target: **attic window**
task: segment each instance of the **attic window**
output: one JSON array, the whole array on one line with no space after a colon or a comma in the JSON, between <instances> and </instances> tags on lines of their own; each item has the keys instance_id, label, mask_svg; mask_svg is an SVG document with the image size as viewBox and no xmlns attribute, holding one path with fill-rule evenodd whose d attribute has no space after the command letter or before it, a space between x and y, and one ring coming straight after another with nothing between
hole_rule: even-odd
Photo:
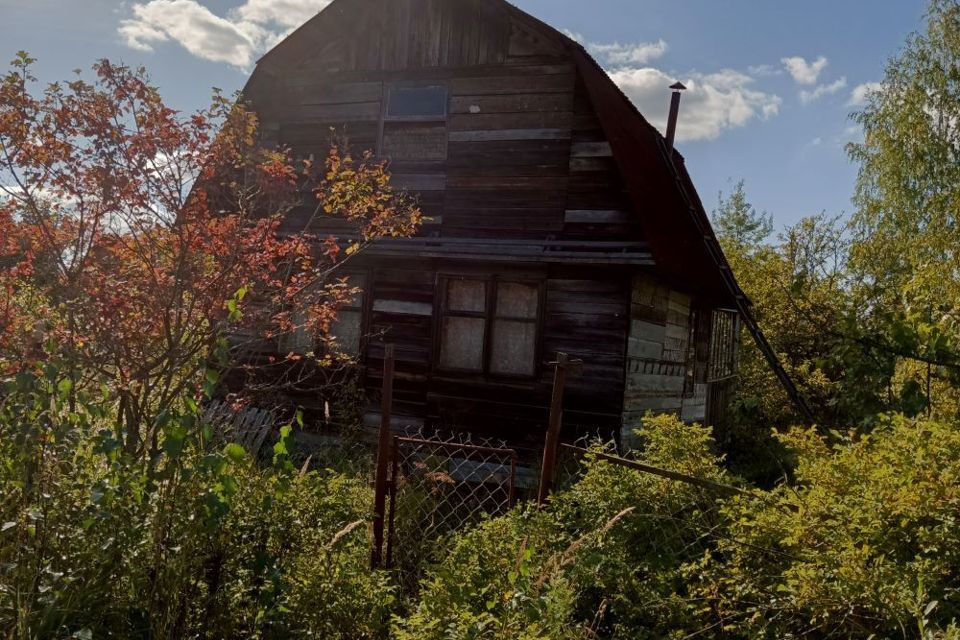
<instances>
[{"instance_id":1,"label":"attic window","mask_svg":"<svg viewBox=\"0 0 960 640\"><path fill-rule=\"evenodd\" d=\"M386 114L387 119L423 119L442 120L447 116L447 88L440 86L428 86L426 87L394 87L390 89Z\"/></svg>"}]
</instances>

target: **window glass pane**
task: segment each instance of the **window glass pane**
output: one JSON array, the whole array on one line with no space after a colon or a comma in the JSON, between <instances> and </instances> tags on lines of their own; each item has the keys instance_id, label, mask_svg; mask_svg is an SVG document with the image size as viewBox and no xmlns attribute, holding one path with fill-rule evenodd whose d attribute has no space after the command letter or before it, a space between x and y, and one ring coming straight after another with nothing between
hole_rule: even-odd
<instances>
[{"instance_id":1,"label":"window glass pane","mask_svg":"<svg viewBox=\"0 0 960 640\"><path fill-rule=\"evenodd\" d=\"M339 319L331 325L331 330L330 335L336 344L336 348L341 352L351 356L356 357L360 354L360 350L362 319L362 314L360 311L348 310L342 309L339 314Z\"/></svg>"},{"instance_id":2,"label":"window glass pane","mask_svg":"<svg viewBox=\"0 0 960 640\"><path fill-rule=\"evenodd\" d=\"M482 281L470 280L449 280L447 286L447 310L452 311L484 313L486 306L486 283Z\"/></svg>"},{"instance_id":3,"label":"window glass pane","mask_svg":"<svg viewBox=\"0 0 960 640\"><path fill-rule=\"evenodd\" d=\"M309 315L306 309L296 309L291 314L291 323L295 326L285 335L281 341L282 350L286 353L293 353L303 355L314 351L314 343L312 331L308 328L309 320Z\"/></svg>"},{"instance_id":4,"label":"window glass pane","mask_svg":"<svg viewBox=\"0 0 960 640\"><path fill-rule=\"evenodd\" d=\"M344 305L345 308L351 307L354 308L361 308L363 299L366 277L362 274L352 274L347 276L346 276L348 288L357 288L361 289L351 300Z\"/></svg>"},{"instance_id":5,"label":"window glass pane","mask_svg":"<svg viewBox=\"0 0 960 640\"><path fill-rule=\"evenodd\" d=\"M485 326L485 320L480 318L446 317L443 322L440 364L442 368L476 371L482 371L483 349Z\"/></svg>"},{"instance_id":6,"label":"window glass pane","mask_svg":"<svg viewBox=\"0 0 960 640\"><path fill-rule=\"evenodd\" d=\"M494 325L491 352L490 369L491 373L519 375L533 375L535 371L536 324L531 322L497 320Z\"/></svg>"},{"instance_id":7,"label":"window glass pane","mask_svg":"<svg viewBox=\"0 0 960 640\"><path fill-rule=\"evenodd\" d=\"M533 319L537 318L537 310L539 299L539 290L537 286L533 285L517 283L499 282L497 286L497 317L503 317Z\"/></svg>"},{"instance_id":8,"label":"window glass pane","mask_svg":"<svg viewBox=\"0 0 960 640\"><path fill-rule=\"evenodd\" d=\"M413 117L436 116L441 117L446 115L447 99L447 92L445 87L397 87L390 90L387 114L390 117Z\"/></svg>"}]
</instances>

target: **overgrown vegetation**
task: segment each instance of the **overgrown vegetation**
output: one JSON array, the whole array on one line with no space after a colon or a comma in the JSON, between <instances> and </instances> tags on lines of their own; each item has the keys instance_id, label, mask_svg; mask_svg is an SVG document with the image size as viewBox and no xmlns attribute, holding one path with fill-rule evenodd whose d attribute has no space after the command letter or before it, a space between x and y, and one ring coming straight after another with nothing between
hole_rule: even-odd
<instances>
[{"instance_id":1,"label":"overgrown vegetation","mask_svg":"<svg viewBox=\"0 0 960 640\"><path fill-rule=\"evenodd\" d=\"M761 326L814 411L817 423L826 428L869 430L878 414L890 411L955 423L959 418L960 358L957 213L960 209L957 169L960 165L960 81L960 5L954 0L931 0L925 30L910 37L902 51L889 63L884 81L853 119L862 127L863 139L847 146L852 160L861 167L854 200L857 208L850 217L815 214L775 235L769 217L750 205L742 182L721 200L714 214L714 226L740 283L753 302ZM735 469L770 486L785 473L780 447L769 436L771 430L801 421L748 337L744 336L740 391L732 422L717 434ZM741 452L767 452L763 457L752 453L741 459Z\"/></svg>"},{"instance_id":2,"label":"overgrown vegetation","mask_svg":"<svg viewBox=\"0 0 960 640\"><path fill-rule=\"evenodd\" d=\"M952 626L960 606L957 577L960 572L960 433L952 426L897 417L879 419L870 435L840 434L825 438L809 430L793 430L781 438L796 458L796 482L752 497L719 498L710 491L588 458L581 478L542 511L526 505L451 537L427 570L416 600L403 607L391 572L369 570L368 514L372 498L366 478L295 467L290 463L288 427L274 447L271 461L258 466L236 445L213 446L190 403L168 420L159 457L149 466L130 457L112 434L102 398L78 395L70 409L69 386L54 368L39 376L24 373L4 385L0 430L0 473L4 489L0 512L0 626L10 638L157 637L501 638L824 637L960 637ZM644 462L704 478L734 482L715 454L710 431L662 417L649 419L642 430Z\"/></svg>"},{"instance_id":3,"label":"overgrown vegetation","mask_svg":"<svg viewBox=\"0 0 960 640\"><path fill-rule=\"evenodd\" d=\"M217 436L201 407L222 388L223 362L266 340L279 349L285 336L306 327L327 339L351 287L336 275L339 264L378 237L409 234L420 220L415 205L391 189L385 166L336 148L321 167L294 167L284 152L258 149L255 117L219 98L211 110L187 119L165 107L143 72L100 63L96 83L74 82L31 95L30 58L21 55L0 84L0 415L0 637L19 640L54 638L634 639L639 638L960 638L960 462L957 177L960 142L960 3L931 0L928 29L911 39L858 119L866 135L850 152L861 167L856 213L848 220L814 215L774 237L771 220L751 207L742 184L718 206L715 227L768 336L817 414L817 428L790 428L798 419L758 353L746 342L733 419L714 433L667 417L649 417L638 431L640 459L650 465L744 488L733 498L587 456L578 478L541 510L527 504L447 536L431 548L418 589L402 593L395 572L369 569L370 462L336 455L306 457L293 450L294 417L259 460ZM247 387L264 392L257 366L281 370L280 383L298 384L344 359L331 339L314 352L245 366ZM282 216L309 203L317 215L344 215L362 230L353 242L277 233Z\"/></svg>"}]
</instances>

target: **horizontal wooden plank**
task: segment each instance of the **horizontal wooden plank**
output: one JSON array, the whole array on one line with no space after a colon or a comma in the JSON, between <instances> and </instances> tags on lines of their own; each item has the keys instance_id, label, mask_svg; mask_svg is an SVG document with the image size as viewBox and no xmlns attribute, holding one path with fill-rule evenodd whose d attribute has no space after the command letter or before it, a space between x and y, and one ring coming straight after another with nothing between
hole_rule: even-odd
<instances>
[{"instance_id":1,"label":"horizontal wooden plank","mask_svg":"<svg viewBox=\"0 0 960 640\"><path fill-rule=\"evenodd\" d=\"M452 208L458 208L475 207L480 209L484 207L535 208L554 208L563 209L565 202L565 192L547 189L531 189L519 191L511 190L494 191L477 189L456 189L448 188L446 206Z\"/></svg>"},{"instance_id":2,"label":"horizontal wooden plank","mask_svg":"<svg viewBox=\"0 0 960 640\"><path fill-rule=\"evenodd\" d=\"M434 258L452 260L474 260L481 259L488 262L502 262L515 265L522 263L548 263L578 265L618 265L653 266L653 259L647 254L619 254L576 252L548 252L540 254L523 254L513 255L492 251L476 251L445 249L392 249L370 249L367 254L382 257L407 257ZM491 230L485 235L479 231L471 229L466 231L472 237L496 238L502 236L503 232L499 230ZM444 234L448 233L445 227Z\"/></svg>"},{"instance_id":3,"label":"horizontal wooden plank","mask_svg":"<svg viewBox=\"0 0 960 640\"><path fill-rule=\"evenodd\" d=\"M472 176L568 176L569 144L568 140L518 140L514 141L469 142L451 142L449 146L448 172L451 177L459 175Z\"/></svg>"},{"instance_id":4,"label":"horizontal wooden plank","mask_svg":"<svg viewBox=\"0 0 960 640\"><path fill-rule=\"evenodd\" d=\"M572 331L582 327L588 327L596 329L609 329L619 331L625 336L627 324L620 309L621 316L615 315L617 311L606 314L589 313L585 306L574 307L583 313L558 313L552 310L548 311L548 316L544 321L558 327L563 327Z\"/></svg>"},{"instance_id":5,"label":"horizontal wooden plank","mask_svg":"<svg viewBox=\"0 0 960 640\"><path fill-rule=\"evenodd\" d=\"M361 145L375 143L377 138L378 126L377 122L358 121L354 122L320 122L306 123L292 121L283 123L280 128L279 139L281 143L296 147L313 146L328 152L331 143L341 136L345 136L351 144Z\"/></svg>"},{"instance_id":6,"label":"horizontal wooden plank","mask_svg":"<svg viewBox=\"0 0 960 640\"><path fill-rule=\"evenodd\" d=\"M571 150L572 157L584 158L609 157L613 156L611 145L607 142L579 142L573 144Z\"/></svg>"},{"instance_id":7,"label":"horizontal wooden plank","mask_svg":"<svg viewBox=\"0 0 960 640\"><path fill-rule=\"evenodd\" d=\"M556 233L562 229L562 224L557 218L529 217L522 215L523 210L516 210L514 214L509 216L484 216L480 217L473 215L466 217L447 214L444 218L445 222L443 228L445 234L456 234L462 236L472 235L472 231L478 229L512 231L538 231L537 237L543 237L550 233Z\"/></svg>"},{"instance_id":8,"label":"horizontal wooden plank","mask_svg":"<svg viewBox=\"0 0 960 640\"><path fill-rule=\"evenodd\" d=\"M598 172L605 172L614 175L618 175L618 168L613 157L608 158L596 157L581 158L571 157L569 165L571 173Z\"/></svg>"},{"instance_id":9,"label":"horizontal wooden plank","mask_svg":"<svg viewBox=\"0 0 960 640\"><path fill-rule=\"evenodd\" d=\"M450 110L452 114L508 113L529 112L567 112L572 111L573 93L547 93L545 94L521 94L485 96L456 96L451 99Z\"/></svg>"},{"instance_id":10,"label":"horizontal wooden plank","mask_svg":"<svg viewBox=\"0 0 960 640\"><path fill-rule=\"evenodd\" d=\"M289 121L331 121L344 122L374 120L379 120L382 105L378 102L371 102L348 104L316 105L284 105L279 110L280 117Z\"/></svg>"},{"instance_id":11,"label":"horizontal wooden plank","mask_svg":"<svg viewBox=\"0 0 960 640\"><path fill-rule=\"evenodd\" d=\"M450 87L452 96L523 94L530 93L565 93L572 92L574 88L574 74L528 75L512 74L508 76L476 77L456 77L451 80Z\"/></svg>"},{"instance_id":12,"label":"horizontal wooden plank","mask_svg":"<svg viewBox=\"0 0 960 640\"><path fill-rule=\"evenodd\" d=\"M450 189L505 190L523 190L530 189L565 190L567 183L567 179L562 177L535 177L513 176L466 176L454 175L447 180L447 184Z\"/></svg>"},{"instance_id":13,"label":"horizontal wooden plank","mask_svg":"<svg viewBox=\"0 0 960 640\"><path fill-rule=\"evenodd\" d=\"M445 174L404 174L392 173L390 182L392 187L405 190L422 192L427 191L441 191L445 189L447 185L447 178Z\"/></svg>"},{"instance_id":14,"label":"horizontal wooden plank","mask_svg":"<svg viewBox=\"0 0 960 640\"><path fill-rule=\"evenodd\" d=\"M625 332L630 323L629 314L624 300L615 297L600 301L592 299L585 293L581 298L571 298L561 303L555 302L548 302L545 306L545 312L552 318L557 318L563 320L573 316L578 316L595 319L599 322L602 317L604 322L612 322L617 326L623 328Z\"/></svg>"},{"instance_id":15,"label":"horizontal wooden plank","mask_svg":"<svg viewBox=\"0 0 960 640\"><path fill-rule=\"evenodd\" d=\"M564 294L577 294L583 292L589 292L595 295L607 294L626 295L629 291L629 282L623 277L609 276L603 279L564 279L552 278L548 280L548 296L560 296Z\"/></svg>"},{"instance_id":16,"label":"horizontal wooden plank","mask_svg":"<svg viewBox=\"0 0 960 640\"><path fill-rule=\"evenodd\" d=\"M322 70L313 65L283 71L283 76L290 85L315 83L322 84L333 84L375 82L379 81L390 82L444 83L453 79L484 79L508 77L533 77L559 75L569 77L571 81L569 91L573 91L572 81L575 71L574 65L569 61L555 59L533 59L515 60L507 64L455 65L378 70Z\"/></svg>"},{"instance_id":17,"label":"horizontal wooden plank","mask_svg":"<svg viewBox=\"0 0 960 640\"><path fill-rule=\"evenodd\" d=\"M558 112L499 113L459 114L449 115L448 126L451 132L458 131L482 131L505 130L542 129L570 129L574 117L570 111Z\"/></svg>"},{"instance_id":18,"label":"horizontal wooden plank","mask_svg":"<svg viewBox=\"0 0 960 640\"><path fill-rule=\"evenodd\" d=\"M565 222L570 223L609 224L626 223L637 222L637 218L632 212L617 210L566 210L564 218Z\"/></svg>"},{"instance_id":19,"label":"horizontal wooden plank","mask_svg":"<svg viewBox=\"0 0 960 640\"><path fill-rule=\"evenodd\" d=\"M320 82L314 79L306 79L302 81L294 81L287 79L285 86L280 89L280 94L288 104L311 105L348 104L380 101L383 96L383 83L378 81L374 82L364 82L332 83Z\"/></svg>"},{"instance_id":20,"label":"horizontal wooden plank","mask_svg":"<svg viewBox=\"0 0 960 640\"><path fill-rule=\"evenodd\" d=\"M549 140L568 140L572 137L569 129L541 128L534 129L509 129L489 130L455 131L449 132L448 137L450 142L477 142L502 141Z\"/></svg>"}]
</instances>

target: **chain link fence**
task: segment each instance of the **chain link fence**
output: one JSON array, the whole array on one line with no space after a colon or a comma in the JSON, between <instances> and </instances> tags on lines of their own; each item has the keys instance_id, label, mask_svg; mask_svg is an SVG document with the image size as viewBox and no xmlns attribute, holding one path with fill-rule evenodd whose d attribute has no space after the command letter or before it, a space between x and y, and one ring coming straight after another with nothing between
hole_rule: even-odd
<instances>
[{"instance_id":1,"label":"chain link fence","mask_svg":"<svg viewBox=\"0 0 960 640\"><path fill-rule=\"evenodd\" d=\"M422 568L439 558L446 539L450 534L489 517L505 513L515 503L517 488L518 457L515 450L506 447L504 443L473 437L468 434L432 435L426 438L421 432L410 436L393 438L388 488L389 504L387 515L386 563L396 571L403 591L408 594L415 591Z\"/></svg>"}]
</instances>

